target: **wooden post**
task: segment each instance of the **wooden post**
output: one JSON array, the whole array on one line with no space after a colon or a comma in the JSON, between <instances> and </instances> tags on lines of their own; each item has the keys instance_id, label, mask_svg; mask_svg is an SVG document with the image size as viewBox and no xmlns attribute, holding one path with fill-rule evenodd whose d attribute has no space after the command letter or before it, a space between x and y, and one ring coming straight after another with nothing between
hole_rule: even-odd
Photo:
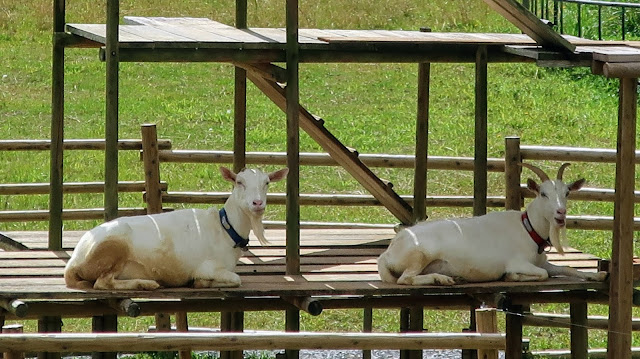
<instances>
[{"instance_id":1,"label":"wooden post","mask_svg":"<svg viewBox=\"0 0 640 359\"><path fill-rule=\"evenodd\" d=\"M92 320L92 332L117 332L117 315L104 315L102 316L94 316ZM117 356L117 352L92 352L92 359L115 359Z\"/></svg>"},{"instance_id":2,"label":"wooden post","mask_svg":"<svg viewBox=\"0 0 640 359\"><path fill-rule=\"evenodd\" d=\"M607 355L609 359L631 359L631 330L633 283L633 239L635 168L636 131L637 115L637 78L621 78L620 83L617 146L616 172L613 243L611 262L608 345Z\"/></svg>"},{"instance_id":3,"label":"wooden post","mask_svg":"<svg viewBox=\"0 0 640 359\"><path fill-rule=\"evenodd\" d=\"M65 0L53 0L53 37L52 62L52 101L50 167L49 220L49 231L48 246L49 250L62 250L62 230L63 226L62 222L63 200L63 152L64 130L64 58L65 54L64 47L60 39L57 35L64 33L65 19Z\"/></svg>"},{"instance_id":4,"label":"wooden post","mask_svg":"<svg viewBox=\"0 0 640 359\"><path fill-rule=\"evenodd\" d=\"M162 212L162 194L160 184L159 161L159 155L157 143L157 132L156 125L152 124L146 124L141 127L142 137L142 150L145 178L145 188L146 196L147 214L154 214Z\"/></svg>"},{"instance_id":5,"label":"wooden post","mask_svg":"<svg viewBox=\"0 0 640 359\"><path fill-rule=\"evenodd\" d=\"M473 215L478 216L486 214L487 200L487 99L487 50L486 46L480 46L477 51L476 56L475 98L475 133L474 176L474 198Z\"/></svg>"},{"instance_id":6,"label":"wooden post","mask_svg":"<svg viewBox=\"0 0 640 359\"><path fill-rule=\"evenodd\" d=\"M106 105L105 138L106 143L105 154L105 188L104 201L105 211L104 218L107 221L117 218L118 214L118 127L119 75L119 0L107 0L106 43Z\"/></svg>"},{"instance_id":7,"label":"wooden post","mask_svg":"<svg viewBox=\"0 0 640 359\"><path fill-rule=\"evenodd\" d=\"M38 319L38 333L57 333L61 332L62 324L61 317L57 316L46 316ZM60 359L61 357L60 353L40 352L38 355L38 359Z\"/></svg>"},{"instance_id":8,"label":"wooden post","mask_svg":"<svg viewBox=\"0 0 640 359\"><path fill-rule=\"evenodd\" d=\"M571 341L571 359L588 359L588 340L587 317L588 313L587 308L587 302L572 302L570 305L570 315L571 327L570 331Z\"/></svg>"},{"instance_id":9,"label":"wooden post","mask_svg":"<svg viewBox=\"0 0 640 359\"><path fill-rule=\"evenodd\" d=\"M224 332L242 332L244 328L244 312L221 312L221 330ZM221 351L220 354L221 359L240 359L244 358L242 349L239 351Z\"/></svg>"},{"instance_id":10,"label":"wooden post","mask_svg":"<svg viewBox=\"0 0 640 359\"><path fill-rule=\"evenodd\" d=\"M519 305L509 306L506 316L506 324L505 328L506 334L506 340L505 359L521 359L522 357L523 319L522 312L523 314L523 307Z\"/></svg>"},{"instance_id":11,"label":"wooden post","mask_svg":"<svg viewBox=\"0 0 640 359\"><path fill-rule=\"evenodd\" d=\"M427 182L428 132L429 126L430 74L430 63L420 63L418 66L418 84L417 107L416 130L415 164L414 171L414 193L413 216L414 222L424 221L427 217L426 208ZM427 32L430 30L422 27L420 32Z\"/></svg>"},{"instance_id":12,"label":"wooden post","mask_svg":"<svg viewBox=\"0 0 640 359\"><path fill-rule=\"evenodd\" d=\"M480 308L475 310L476 316L476 332L481 333L498 333L497 312L495 308ZM477 354L478 359L498 359L498 350L494 350L478 349Z\"/></svg>"},{"instance_id":13,"label":"wooden post","mask_svg":"<svg viewBox=\"0 0 640 359\"><path fill-rule=\"evenodd\" d=\"M189 331L188 322L187 312L176 312L175 316L176 320L176 330L179 332L183 332L187 333ZM179 350L179 359L191 359L191 350Z\"/></svg>"},{"instance_id":14,"label":"wooden post","mask_svg":"<svg viewBox=\"0 0 640 359\"><path fill-rule=\"evenodd\" d=\"M23 326L20 324L12 324L10 325L3 325L2 328L2 332L3 334L10 333L23 333ZM23 359L24 357L24 352L8 351L3 353L3 358L6 359Z\"/></svg>"},{"instance_id":15,"label":"wooden post","mask_svg":"<svg viewBox=\"0 0 640 359\"><path fill-rule=\"evenodd\" d=\"M520 143L520 137L506 137L505 142L505 210L520 210L523 204L523 201L520 188L521 176L521 168L518 164L521 162Z\"/></svg>"},{"instance_id":16,"label":"wooden post","mask_svg":"<svg viewBox=\"0 0 640 359\"><path fill-rule=\"evenodd\" d=\"M286 185L287 189L286 220L286 273L290 275L300 274L300 235L299 174L299 121L300 108L299 101L299 57L298 28L299 24L298 15L298 0L286 0L286 66L287 80L286 91L287 143L287 165L289 169ZM299 331L300 325L299 310L286 310L285 318L287 331ZM286 349L285 354L288 359L295 359L299 357L299 350Z\"/></svg>"},{"instance_id":17,"label":"wooden post","mask_svg":"<svg viewBox=\"0 0 640 359\"><path fill-rule=\"evenodd\" d=\"M365 307L367 308L363 308L363 332L366 333L371 333L373 329L373 309L370 307ZM362 350L362 358L365 359L371 359L371 350Z\"/></svg>"}]
</instances>

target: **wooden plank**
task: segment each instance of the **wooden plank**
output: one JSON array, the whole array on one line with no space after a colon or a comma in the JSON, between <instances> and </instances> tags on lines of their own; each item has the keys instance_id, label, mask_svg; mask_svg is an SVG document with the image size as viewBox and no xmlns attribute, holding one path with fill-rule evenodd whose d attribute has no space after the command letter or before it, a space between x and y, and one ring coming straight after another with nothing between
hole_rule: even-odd
<instances>
[{"instance_id":1,"label":"wooden plank","mask_svg":"<svg viewBox=\"0 0 640 359\"><path fill-rule=\"evenodd\" d=\"M234 27L222 23L206 18L182 17L151 17L129 16L124 16L124 23L130 25L145 25L154 26L177 25L185 25L189 26L198 25L205 25L212 26L223 29L234 29Z\"/></svg>"},{"instance_id":2,"label":"wooden plank","mask_svg":"<svg viewBox=\"0 0 640 359\"><path fill-rule=\"evenodd\" d=\"M640 61L640 49L624 46L578 46L576 49L577 52L583 52L592 53L594 60L605 62L636 62Z\"/></svg>"},{"instance_id":3,"label":"wooden plank","mask_svg":"<svg viewBox=\"0 0 640 359\"><path fill-rule=\"evenodd\" d=\"M66 24L66 31L79 36L104 44L106 44L106 26L103 24ZM153 42L152 40L139 36L135 34L123 31L123 30L126 25L121 25L120 28L119 41L122 43L134 42L139 43L149 43Z\"/></svg>"},{"instance_id":4,"label":"wooden plank","mask_svg":"<svg viewBox=\"0 0 640 359\"><path fill-rule=\"evenodd\" d=\"M518 2L513 0L484 0L488 5L502 15L522 31L544 47L548 47L571 52L575 52L575 46L570 43L538 18Z\"/></svg>"}]
</instances>

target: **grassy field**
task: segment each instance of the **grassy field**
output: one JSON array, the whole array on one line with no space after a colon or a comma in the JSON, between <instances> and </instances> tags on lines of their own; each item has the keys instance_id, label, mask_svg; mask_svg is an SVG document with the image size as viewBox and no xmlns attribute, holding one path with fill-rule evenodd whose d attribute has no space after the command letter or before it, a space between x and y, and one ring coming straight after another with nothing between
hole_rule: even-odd
<instances>
[{"instance_id":1,"label":"grassy field","mask_svg":"<svg viewBox=\"0 0 640 359\"><path fill-rule=\"evenodd\" d=\"M544 69L533 65L489 64L489 157L504 156L504 136L519 135L525 144L615 148L617 113L617 82L590 75L589 69ZM417 66L402 64L302 64L301 69L301 101L311 112L325 119L328 130L361 153L409 154L413 152ZM160 137L171 139L175 149L232 149L233 68L226 64L192 64L126 63L121 65L120 138L140 138L140 124L157 123ZM0 0L0 139L43 139L50 138L51 2ZM414 0L348 1L301 2L300 27L355 29L417 29L425 25L436 31L511 32L519 31L479 0L459 1ZM430 155L473 156L474 66L467 64L433 64L432 69L430 143ZM97 50L67 49L65 138L102 138L104 134L104 64L99 61ZM285 115L250 85L248 99L248 151L285 151ZM233 2L216 0L172 2L173 1L121 1L121 15L207 17L233 25ZM0 153L0 183L49 182L49 153L8 153ZM167 165L161 174L172 190L225 190L229 188L219 177L217 167L200 165ZM342 170L321 168L304 168L301 177L301 193L360 193L364 190ZM302 208L301 220L394 223L395 219L383 209ZM98 181L104 177L103 153L69 152L65 154L65 181ZM319 317L302 316L302 330L359 331L361 311L327 311ZM429 172L429 193L441 195L472 194L472 175ZM284 26L284 2L271 0L249 2L249 25L258 27ZM610 257L610 232L569 231L568 244L605 258ZM67 6L67 23L104 23L105 1L69 0ZM614 173L613 166L575 164L566 173L569 178L587 177L588 186L612 188ZM467 312L427 311L425 323L430 331L459 331L469 323ZM533 349L568 347L567 331L539 328L525 328ZM48 196L0 196L1 210L47 209ZM282 330L283 313L246 313L247 329ZM141 180L144 172L136 154L121 154L120 180ZM382 177L391 180L399 193L411 193L412 173L402 170L376 170ZM375 310L375 331L397 331L397 311ZM101 207L102 195L66 195L65 208ZM574 203L569 212L611 216L612 206L600 203ZM123 330L146 330L152 318L122 319ZM0 223L0 230L46 229L47 223ZM190 324L197 326L219 326L218 315L191 315ZM470 214L470 210L428 209L431 219ZM122 207L142 207L141 195L121 195ZM606 346L606 333L592 330L591 347ZM301 151L319 151L319 147L305 134L301 134ZM502 177L490 175L490 194L500 194ZM88 327L85 320L65 320L65 331ZM284 208L273 206L268 209L268 219L284 219ZM67 222L64 229L88 229L97 222ZM533 309L568 314L568 306L537 306ZM606 315L607 307L591 306L590 313ZM273 187L276 192L285 190L281 183ZM551 170L553 165L541 162L542 167ZM634 345L640 345L640 338L634 336Z\"/></svg>"}]
</instances>

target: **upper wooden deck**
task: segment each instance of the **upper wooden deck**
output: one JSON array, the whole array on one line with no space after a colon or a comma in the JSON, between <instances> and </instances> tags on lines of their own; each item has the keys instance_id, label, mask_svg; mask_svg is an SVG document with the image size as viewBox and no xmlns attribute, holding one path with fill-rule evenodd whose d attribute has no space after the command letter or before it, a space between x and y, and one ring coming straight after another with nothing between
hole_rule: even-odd
<instances>
[{"instance_id":1,"label":"upper wooden deck","mask_svg":"<svg viewBox=\"0 0 640 359\"><path fill-rule=\"evenodd\" d=\"M563 36L576 50L570 53L539 47L532 38L524 34L490 33L443 33L395 30L347 30L325 29L299 29L300 62L456 62L475 61L475 52L479 46L488 46L488 60L492 62L524 62L537 61L560 62L572 65L589 66L591 61L614 62L631 62L640 61L640 51L636 42L595 41L569 36ZM119 26L120 61L152 61L277 62L285 60L286 28L259 28L239 29L205 18L169 18L125 17L126 24ZM76 37L88 40L98 47L106 45L106 24L66 24L66 31Z\"/></svg>"},{"instance_id":2,"label":"upper wooden deck","mask_svg":"<svg viewBox=\"0 0 640 359\"><path fill-rule=\"evenodd\" d=\"M554 278L546 282L524 283L502 282L461 284L449 287L438 286L416 287L387 284L380 281L377 271L376 259L388 245L394 234L392 229L302 229L301 234L301 275L285 275L285 230L270 229L265 234L273 243L268 247L253 246L241 259L236 271L241 275L243 283L239 288L214 289L168 288L149 292L77 290L66 288L63 279L64 267L82 232L65 232L63 251L46 251L46 232L9 232L4 234L28 246L30 250L14 251L0 251L0 301L23 300L31 302L29 315L37 316L40 311L50 312L53 308L62 315L77 315L90 310L105 311L104 307L86 306L88 300L139 298L152 301L150 312L154 311L163 299L168 306L180 306L185 311L194 310L190 305L202 309L203 304L212 311L229 305L228 298L235 298L232 303L237 310L256 308L282 308L282 298L314 296L328 300L350 298L349 303L333 304L350 307L361 307L365 302L375 305L398 307L398 296L405 296L414 303L434 301L440 306L462 305L477 296L504 293L511 295L525 294L526 301L536 302L542 298L529 293L548 292L561 295L568 291L607 290L609 284L578 281L565 278ZM573 266L582 270L595 271L599 260L594 256L570 249L564 257L550 252L549 257L556 264ZM71 304L75 301L83 302L83 308ZM206 304L189 301L207 299ZM250 299L259 297L257 304ZM62 304L56 300L65 300L66 306ZM252 243L258 243L257 238L252 238ZM603 294L593 298L604 298ZM394 302L384 302L385 298Z\"/></svg>"}]
</instances>

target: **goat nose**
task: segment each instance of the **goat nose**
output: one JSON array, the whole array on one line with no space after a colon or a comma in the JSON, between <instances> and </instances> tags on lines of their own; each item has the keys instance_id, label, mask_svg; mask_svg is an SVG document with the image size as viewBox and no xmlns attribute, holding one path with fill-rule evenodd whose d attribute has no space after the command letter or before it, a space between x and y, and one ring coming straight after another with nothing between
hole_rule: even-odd
<instances>
[{"instance_id":1,"label":"goat nose","mask_svg":"<svg viewBox=\"0 0 640 359\"><path fill-rule=\"evenodd\" d=\"M264 201L263 203L263 200L254 200L253 203L254 206L258 206L258 207L263 205Z\"/></svg>"},{"instance_id":2,"label":"goat nose","mask_svg":"<svg viewBox=\"0 0 640 359\"><path fill-rule=\"evenodd\" d=\"M562 208L558 209L557 208L556 213L562 215L566 215L566 209Z\"/></svg>"}]
</instances>

